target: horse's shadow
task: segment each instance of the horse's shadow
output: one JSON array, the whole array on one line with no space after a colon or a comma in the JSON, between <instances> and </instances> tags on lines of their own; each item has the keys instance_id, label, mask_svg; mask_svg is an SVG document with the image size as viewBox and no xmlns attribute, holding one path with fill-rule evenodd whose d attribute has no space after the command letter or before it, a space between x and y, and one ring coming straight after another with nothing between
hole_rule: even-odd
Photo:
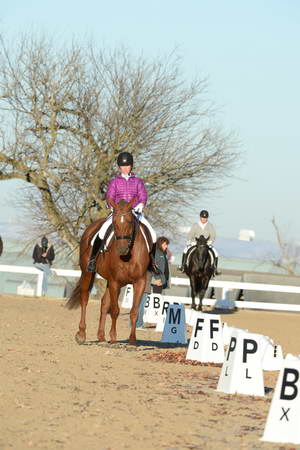
<instances>
[{"instance_id":1,"label":"horse's shadow","mask_svg":"<svg viewBox=\"0 0 300 450\"><path fill-rule=\"evenodd\" d=\"M202 311L203 314L207 314L224 315L234 314L234 313L238 312L238 309L236 308L228 309L230 308L214 308L216 309Z\"/></svg>"},{"instance_id":2,"label":"horse's shadow","mask_svg":"<svg viewBox=\"0 0 300 450\"><path fill-rule=\"evenodd\" d=\"M79 345L88 346L97 346L105 348L114 349L124 349L128 351L140 350L145 351L156 349L168 349L183 348L187 348L189 340L186 344L178 343L169 343L158 341L141 339L137 339L136 344L129 344L128 340L118 340L116 343L112 344L108 341L104 342L100 342L96 340L87 341Z\"/></svg>"}]
</instances>

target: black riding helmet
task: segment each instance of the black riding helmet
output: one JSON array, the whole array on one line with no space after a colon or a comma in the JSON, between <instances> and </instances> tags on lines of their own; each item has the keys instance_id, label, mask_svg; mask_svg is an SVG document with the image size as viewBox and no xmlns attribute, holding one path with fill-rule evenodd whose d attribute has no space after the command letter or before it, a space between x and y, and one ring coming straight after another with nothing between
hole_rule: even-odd
<instances>
[{"instance_id":1,"label":"black riding helmet","mask_svg":"<svg viewBox=\"0 0 300 450\"><path fill-rule=\"evenodd\" d=\"M48 240L45 235L44 237L43 235L43 239L42 237L41 242L42 248L47 248L48 246Z\"/></svg>"},{"instance_id":2,"label":"black riding helmet","mask_svg":"<svg viewBox=\"0 0 300 450\"><path fill-rule=\"evenodd\" d=\"M133 157L131 153L127 152L123 152L118 155L117 162L118 166L133 166Z\"/></svg>"},{"instance_id":3,"label":"black riding helmet","mask_svg":"<svg viewBox=\"0 0 300 450\"><path fill-rule=\"evenodd\" d=\"M202 210L200 213L200 217L207 218L209 217L209 214L207 210Z\"/></svg>"}]
</instances>

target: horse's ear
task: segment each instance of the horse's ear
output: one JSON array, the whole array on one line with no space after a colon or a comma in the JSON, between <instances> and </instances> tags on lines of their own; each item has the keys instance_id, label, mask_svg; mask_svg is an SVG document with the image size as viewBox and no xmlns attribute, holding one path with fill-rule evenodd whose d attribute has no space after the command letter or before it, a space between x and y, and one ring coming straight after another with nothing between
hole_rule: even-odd
<instances>
[{"instance_id":1,"label":"horse's ear","mask_svg":"<svg viewBox=\"0 0 300 450\"><path fill-rule=\"evenodd\" d=\"M117 203L116 203L110 198L108 198L108 202L109 206L111 206L115 209L117 207Z\"/></svg>"},{"instance_id":2,"label":"horse's ear","mask_svg":"<svg viewBox=\"0 0 300 450\"><path fill-rule=\"evenodd\" d=\"M208 242L210 238L210 237L209 235L206 239L206 242Z\"/></svg>"}]
</instances>

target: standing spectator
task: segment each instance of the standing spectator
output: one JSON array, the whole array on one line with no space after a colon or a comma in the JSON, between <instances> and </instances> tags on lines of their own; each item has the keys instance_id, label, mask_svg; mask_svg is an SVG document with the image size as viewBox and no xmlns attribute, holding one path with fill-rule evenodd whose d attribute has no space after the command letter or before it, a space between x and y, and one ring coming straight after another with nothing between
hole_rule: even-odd
<instances>
[{"instance_id":1,"label":"standing spectator","mask_svg":"<svg viewBox=\"0 0 300 450\"><path fill-rule=\"evenodd\" d=\"M141 300L138 313L138 317L136 325L136 329L141 330L145 330L148 328L144 327L144 322L143 318L144 314L144 309L147 298L151 293L151 283L152 273L149 269L147 272L147 277L145 289L143 294Z\"/></svg>"},{"instance_id":2,"label":"standing spectator","mask_svg":"<svg viewBox=\"0 0 300 450\"><path fill-rule=\"evenodd\" d=\"M3 242L1 236L0 237L0 257L3 251Z\"/></svg>"},{"instance_id":3,"label":"standing spectator","mask_svg":"<svg viewBox=\"0 0 300 450\"><path fill-rule=\"evenodd\" d=\"M42 295L45 296L47 292L48 288L48 278L51 273L51 266L55 256L53 245L48 246L48 240L45 235L41 240L41 246L37 243L34 248L32 258L33 256L33 262L38 269L44 271L42 290Z\"/></svg>"},{"instance_id":4,"label":"standing spectator","mask_svg":"<svg viewBox=\"0 0 300 450\"><path fill-rule=\"evenodd\" d=\"M169 287L169 281L170 275L168 257L168 251L169 239L163 236L162 236L157 239L156 251L155 256L155 263L160 273L158 274L152 274L152 283L151 281L153 293L161 294L163 290Z\"/></svg>"}]
</instances>

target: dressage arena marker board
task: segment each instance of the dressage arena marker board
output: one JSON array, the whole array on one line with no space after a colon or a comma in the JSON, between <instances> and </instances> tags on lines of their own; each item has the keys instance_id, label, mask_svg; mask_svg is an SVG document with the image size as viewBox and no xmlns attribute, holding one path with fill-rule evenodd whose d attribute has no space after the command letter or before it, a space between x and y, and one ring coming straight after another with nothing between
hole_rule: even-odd
<instances>
[{"instance_id":1,"label":"dressage arena marker board","mask_svg":"<svg viewBox=\"0 0 300 450\"><path fill-rule=\"evenodd\" d=\"M287 443L300 444L300 429L299 425L300 421L300 359L299 357L288 354L285 359L278 378L268 415L263 436L260 440L270 442Z\"/></svg>"},{"instance_id":2,"label":"dressage arena marker board","mask_svg":"<svg viewBox=\"0 0 300 450\"><path fill-rule=\"evenodd\" d=\"M195 317L195 321L186 357L187 360L196 360L201 362L224 363L224 347L222 333L222 326L220 316L212 314L204 314L199 311Z\"/></svg>"},{"instance_id":3,"label":"dressage arena marker board","mask_svg":"<svg viewBox=\"0 0 300 450\"><path fill-rule=\"evenodd\" d=\"M235 327L229 327L225 322L223 325L223 338L224 346L228 346L229 345L232 333L236 330L244 331L245 332L249 332L249 330L247 329L243 329Z\"/></svg>"},{"instance_id":4,"label":"dressage arena marker board","mask_svg":"<svg viewBox=\"0 0 300 450\"><path fill-rule=\"evenodd\" d=\"M283 354L281 345L273 345L273 343L271 339L267 346L265 352L262 362L262 366L263 370L270 371L282 370L281 369L284 362Z\"/></svg>"},{"instance_id":5,"label":"dressage arena marker board","mask_svg":"<svg viewBox=\"0 0 300 450\"><path fill-rule=\"evenodd\" d=\"M158 323L160 317L162 313L162 311L164 307L164 302L163 298L161 294L149 294L144 308L145 312L144 317L144 322L147 323Z\"/></svg>"},{"instance_id":6,"label":"dressage arena marker board","mask_svg":"<svg viewBox=\"0 0 300 450\"><path fill-rule=\"evenodd\" d=\"M217 391L232 394L236 393L250 395L264 396L264 385L262 365L262 360L268 341L263 335L252 333L237 329L232 333L230 342L226 353L217 388Z\"/></svg>"},{"instance_id":7,"label":"dressage arena marker board","mask_svg":"<svg viewBox=\"0 0 300 450\"><path fill-rule=\"evenodd\" d=\"M185 315L185 310L183 305L179 305L171 304L168 308L167 314L164 327L162 336L160 342L171 343L176 343L187 344L186 330Z\"/></svg>"},{"instance_id":8,"label":"dressage arena marker board","mask_svg":"<svg viewBox=\"0 0 300 450\"><path fill-rule=\"evenodd\" d=\"M131 284L127 284L125 288L125 290L122 303L122 307L125 308L131 308L133 303L133 285Z\"/></svg>"}]
</instances>

